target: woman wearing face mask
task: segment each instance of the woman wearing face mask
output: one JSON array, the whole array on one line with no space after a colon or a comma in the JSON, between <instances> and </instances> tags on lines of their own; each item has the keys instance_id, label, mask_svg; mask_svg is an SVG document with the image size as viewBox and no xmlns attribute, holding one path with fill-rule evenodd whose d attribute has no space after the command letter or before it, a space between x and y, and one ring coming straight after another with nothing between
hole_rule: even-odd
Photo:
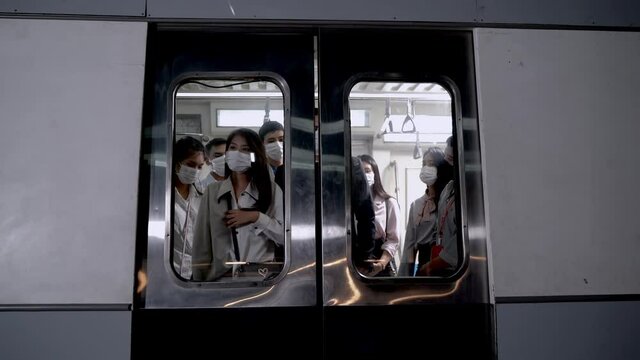
<instances>
[{"instance_id":1,"label":"woman wearing face mask","mask_svg":"<svg viewBox=\"0 0 640 360\"><path fill-rule=\"evenodd\" d=\"M191 137L184 137L176 142L174 149L175 164L173 175L175 190L174 197L175 201L173 231L173 263L174 269L183 279L190 279L191 274L192 250L194 227L202 195L201 191L194 185L199 178L199 173L205 163L204 158L204 146L197 140Z\"/></svg>"},{"instance_id":2,"label":"woman wearing face mask","mask_svg":"<svg viewBox=\"0 0 640 360\"><path fill-rule=\"evenodd\" d=\"M193 254L193 279L199 281L212 281L226 274L232 276L255 275L253 274L242 274L248 267L238 265L245 262L263 264L273 262L275 245L284 245L284 232L282 191L275 184L270 175L264 147L259 137L253 130L241 128L232 132L227 139L226 148L226 180L210 184L202 201L197 222ZM267 277L266 271L261 271L260 276Z\"/></svg>"},{"instance_id":3,"label":"woman wearing face mask","mask_svg":"<svg viewBox=\"0 0 640 360\"><path fill-rule=\"evenodd\" d=\"M399 206L397 200L389 195L384 189L381 183L381 179L378 166L375 160L369 155L361 155L357 158L361 159L363 169L371 192L375 217L376 237L374 254L375 258L371 263L371 267L367 276L395 276L397 272L397 262L394 258L396 255L400 242L400 235Z\"/></svg>"},{"instance_id":4,"label":"woman wearing face mask","mask_svg":"<svg viewBox=\"0 0 640 360\"><path fill-rule=\"evenodd\" d=\"M431 255L429 262L419 267L418 275L437 276L447 276L453 273L458 263L457 233L456 214L456 198L455 183L452 177L446 184L440 194L438 204L436 233L438 245ZM445 150L445 163L447 168L453 169L454 161L454 151L455 141L453 137L447 138L447 146Z\"/></svg>"},{"instance_id":5,"label":"woman wearing face mask","mask_svg":"<svg viewBox=\"0 0 640 360\"><path fill-rule=\"evenodd\" d=\"M411 203L407 223L402 263L400 273L404 276L413 276L416 269L428 262L430 258L431 248L436 243L437 211L437 206L440 193L452 176L452 172L448 170L444 152L440 148L431 147L424 153L420 175L420 180L427 185L425 194Z\"/></svg>"}]
</instances>

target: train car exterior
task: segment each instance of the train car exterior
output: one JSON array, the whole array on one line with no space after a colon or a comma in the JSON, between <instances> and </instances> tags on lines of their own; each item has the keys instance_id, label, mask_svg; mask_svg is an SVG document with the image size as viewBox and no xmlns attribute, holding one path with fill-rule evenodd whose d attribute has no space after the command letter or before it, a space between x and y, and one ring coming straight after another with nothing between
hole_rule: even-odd
<instances>
[{"instance_id":1,"label":"train car exterior","mask_svg":"<svg viewBox=\"0 0 640 360\"><path fill-rule=\"evenodd\" d=\"M640 323L638 264L634 256L640 248L640 232L633 226L640 202L636 139L640 131L637 84L640 80L640 6L625 0L584 4L580 2L491 1L311 2L305 5L277 0L268 7L256 0L217 2L150 0L69 3L7 0L0 5L0 105L4 116L0 124L0 231L0 356L4 359L140 359L175 356L276 356L286 358L395 357L417 352L427 356L459 357L469 352L482 359L628 359L640 357L640 346L633 340ZM273 276L257 271L265 278L199 281L175 269L175 144L181 137L195 134L202 140L232 132L222 124L222 114L244 109L239 104L257 107L266 119L280 117L284 130L283 259ZM356 234L351 157L370 152L381 165L381 182L395 190L403 236L414 193L424 143L445 149L444 137L422 140L417 115L428 108L452 138L453 178L457 265L446 275L376 277L356 266L353 244ZM394 129L389 114L406 112L414 130ZM415 143L389 140L388 135L415 135ZM308 350L303 354L293 352L292 342ZM354 110L364 114L360 128Z\"/></svg>"}]
</instances>

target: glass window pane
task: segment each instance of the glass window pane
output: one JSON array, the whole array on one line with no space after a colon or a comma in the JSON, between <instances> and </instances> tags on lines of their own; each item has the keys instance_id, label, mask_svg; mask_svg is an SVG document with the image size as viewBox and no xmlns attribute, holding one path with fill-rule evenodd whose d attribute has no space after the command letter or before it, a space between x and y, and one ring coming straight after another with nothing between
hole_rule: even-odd
<instances>
[{"instance_id":1,"label":"glass window pane","mask_svg":"<svg viewBox=\"0 0 640 360\"><path fill-rule=\"evenodd\" d=\"M284 97L277 85L267 79L246 77L239 79L191 79L177 89L175 103L175 134L173 150L172 180L173 192L173 228L169 261L176 275L183 281L251 283L273 280L281 271L285 262L284 209Z\"/></svg>"},{"instance_id":2,"label":"glass window pane","mask_svg":"<svg viewBox=\"0 0 640 360\"><path fill-rule=\"evenodd\" d=\"M365 110L350 110L350 123L351 127L365 127L369 126L368 112Z\"/></svg>"},{"instance_id":3,"label":"glass window pane","mask_svg":"<svg viewBox=\"0 0 640 360\"><path fill-rule=\"evenodd\" d=\"M366 128L352 128L351 135L352 160L355 164L352 168L352 204L353 214L352 261L362 275L377 278L428 276L445 277L454 272L460 262L457 254L458 242L453 147L448 145L453 139L452 101L448 92L438 84L428 83L371 82L355 84L348 103L352 109L367 109L368 123ZM368 89L365 94L357 89Z\"/></svg>"},{"instance_id":4,"label":"glass window pane","mask_svg":"<svg viewBox=\"0 0 640 360\"><path fill-rule=\"evenodd\" d=\"M225 110L221 109L217 111L217 125L220 127L259 127L264 123L265 115L265 110L240 110L236 109L230 110ZM282 110L271 110L269 113L269 119L272 121L276 121L283 125L284 121L284 114Z\"/></svg>"}]
</instances>

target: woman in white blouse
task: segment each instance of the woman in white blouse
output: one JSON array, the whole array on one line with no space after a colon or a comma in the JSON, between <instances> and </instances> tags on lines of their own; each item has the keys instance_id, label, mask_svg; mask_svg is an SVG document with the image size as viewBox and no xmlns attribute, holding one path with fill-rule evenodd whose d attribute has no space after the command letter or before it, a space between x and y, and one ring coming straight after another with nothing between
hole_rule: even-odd
<instances>
[{"instance_id":1,"label":"woman in white blouse","mask_svg":"<svg viewBox=\"0 0 640 360\"><path fill-rule=\"evenodd\" d=\"M263 144L257 133L249 129L241 128L232 132L227 139L225 161L227 179L209 185L201 203L196 226L193 253L193 279L197 281L213 281L224 275L233 276L243 276L242 272L250 267L240 265L257 264L259 275L266 278L273 267L268 266L274 259L275 246L284 246L284 233L282 192L272 179Z\"/></svg>"},{"instance_id":2,"label":"woman in white blouse","mask_svg":"<svg viewBox=\"0 0 640 360\"><path fill-rule=\"evenodd\" d=\"M378 166L374 158L368 155L360 155L367 182L370 187L375 215L376 237L374 255L375 259L371 263L368 276L395 276L397 273L397 266L398 262L395 258L400 242L400 212L397 200L389 195L384 189L382 185Z\"/></svg>"},{"instance_id":3,"label":"woman in white blouse","mask_svg":"<svg viewBox=\"0 0 640 360\"><path fill-rule=\"evenodd\" d=\"M174 194L173 243L173 262L174 270L183 278L189 280L191 276L192 249L194 228L202 194L195 184L205 163L204 146L196 139L187 136L177 141L174 147L174 153L175 165L173 175L175 187Z\"/></svg>"}]
</instances>

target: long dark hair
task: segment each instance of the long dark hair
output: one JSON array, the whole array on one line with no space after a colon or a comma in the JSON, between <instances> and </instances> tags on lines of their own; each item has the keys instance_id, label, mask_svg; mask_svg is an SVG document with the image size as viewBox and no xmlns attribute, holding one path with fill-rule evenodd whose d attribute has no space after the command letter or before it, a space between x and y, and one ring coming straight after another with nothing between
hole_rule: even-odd
<instances>
[{"instance_id":1,"label":"long dark hair","mask_svg":"<svg viewBox=\"0 0 640 360\"><path fill-rule=\"evenodd\" d=\"M370 164L374 173L374 183L372 186L372 197L379 196L386 200L392 197L384 189L382 185L381 178L379 172L379 168L374 158L366 154L358 156L361 161Z\"/></svg>"},{"instance_id":2,"label":"long dark hair","mask_svg":"<svg viewBox=\"0 0 640 360\"><path fill-rule=\"evenodd\" d=\"M256 206L261 213L266 213L271 205L273 197L272 191L271 176L269 172L268 162L264 146L260 138L256 132L250 129L244 128L239 128L230 133L227 138L225 150L228 150L233 138L237 136L243 137L246 141L250 149L254 154L254 161L246 173L254 186L257 188L259 194ZM225 162L225 176L228 177L233 173Z\"/></svg>"}]
</instances>

